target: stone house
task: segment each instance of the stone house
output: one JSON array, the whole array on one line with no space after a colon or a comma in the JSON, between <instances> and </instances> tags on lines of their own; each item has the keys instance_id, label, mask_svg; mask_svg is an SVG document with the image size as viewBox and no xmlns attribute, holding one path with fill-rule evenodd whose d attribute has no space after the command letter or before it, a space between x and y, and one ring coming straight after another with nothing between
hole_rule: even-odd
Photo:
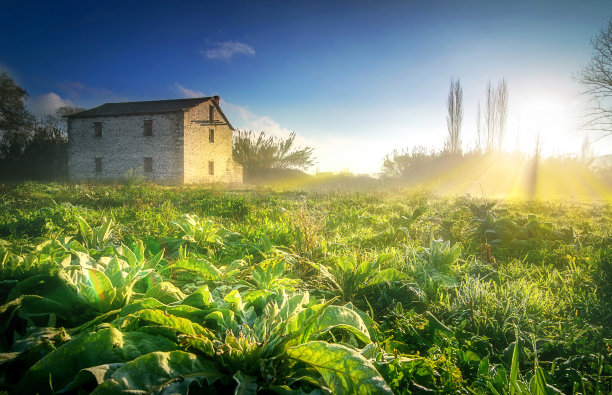
<instances>
[{"instance_id":1,"label":"stone house","mask_svg":"<svg viewBox=\"0 0 612 395\"><path fill-rule=\"evenodd\" d=\"M109 103L84 111L66 116L68 123L68 177L73 180L88 179L120 179L131 173L142 175L156 182L165 183L183 183L187 184L219 182L226 183L242 183L242 167L232 159L232 142L234 129L220 108L218 96L198 98L135 102Z\"/></svg>"}]
</instances>

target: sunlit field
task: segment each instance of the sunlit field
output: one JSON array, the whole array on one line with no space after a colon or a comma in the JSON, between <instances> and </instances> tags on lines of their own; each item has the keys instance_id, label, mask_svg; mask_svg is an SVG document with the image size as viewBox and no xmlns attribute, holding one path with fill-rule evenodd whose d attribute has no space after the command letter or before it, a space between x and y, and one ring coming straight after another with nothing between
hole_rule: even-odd
<instances>
[{"instance_id":1,"label":"sunlit field","mask_svg":"<svg viewBox=\"0 0 612 395\"><path fill-rule=\"evenodd\" d=\"M612 392L612 207L602 181L570 168L562 176L551 178L544 163L535 170L531 162L513 163L500 188L482 184L469 196L461 193L473 172L497 174L501 167L467 161L430 183L411 188L396 184L384 186L366 179L318 176L298 189L287 180L282 188L160 187L136 182L112 185L24 183L0 188L0 389L12 393L115 393L128 390L140 393L515 393L555 393L606 394ZM361 180L361 191L341 190L344 185ZM575 199L558 199L571 191Z\"/></svg>"}]
</instances>

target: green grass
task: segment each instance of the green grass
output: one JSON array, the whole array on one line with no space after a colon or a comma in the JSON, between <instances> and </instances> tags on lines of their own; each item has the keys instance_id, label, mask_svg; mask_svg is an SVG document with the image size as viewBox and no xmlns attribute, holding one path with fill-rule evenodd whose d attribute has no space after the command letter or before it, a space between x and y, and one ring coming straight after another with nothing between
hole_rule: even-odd
<instances>
[{"instance_id":1,"label":"green grass","mask_svg":"<svg viewBox=\"0 0 612 395\"><path fill-rule=\"evenodd\" d=\"M53 391L109 393L127 389L158 392L185 391L255 393L324 392L405 393L561 393L606 394L612 391L612 208L606 201L493 201L464 197L434 197L422 191L322 192L159 187L148 185L98 186L94 185L27 183L0 188L0 391L49 393Z\"/></svg>"}]
</instances>

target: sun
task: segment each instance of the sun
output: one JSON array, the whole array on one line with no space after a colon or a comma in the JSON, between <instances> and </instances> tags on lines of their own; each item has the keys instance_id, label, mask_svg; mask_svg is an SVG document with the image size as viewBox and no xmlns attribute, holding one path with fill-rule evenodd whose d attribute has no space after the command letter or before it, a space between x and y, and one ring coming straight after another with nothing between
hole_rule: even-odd
<instances>
[{"instance_id":1,"label":"sun","mask_svg":"<svg viewBox=\"0 0 612 395\"><path fill-rule=\"evenodd\" d=\"M570 131L570 116L567 105L552 97L537 97L524 102L520 105L519 115L520 131L519 149L524 152L533 154L539 137L539 140L543 155L547 156L555 152L564 151L569 149L575 151L575 147L572 147L573 142L568 138Z\"/></svg>"}]
</instances>

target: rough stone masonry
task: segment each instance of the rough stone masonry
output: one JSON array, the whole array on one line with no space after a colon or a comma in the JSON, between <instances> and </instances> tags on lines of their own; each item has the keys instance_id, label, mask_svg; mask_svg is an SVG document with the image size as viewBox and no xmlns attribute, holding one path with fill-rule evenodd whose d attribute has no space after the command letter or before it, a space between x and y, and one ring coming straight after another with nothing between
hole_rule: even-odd
<instances>
[{"instance_id":1,"label":"rough stone masonry","mask_svg":"<svg viewBox=\"0 0 612 395\"><path fill-rule=\"evenodd\" d=\"M110 103L68 116L68 173L71 180L108 180L125 178L128 174L142 175L158 183L242 183L242 167L232 159L233 127L221 110L218 96L200 98L136 102Z\"/></svg>"}]
</instances>

